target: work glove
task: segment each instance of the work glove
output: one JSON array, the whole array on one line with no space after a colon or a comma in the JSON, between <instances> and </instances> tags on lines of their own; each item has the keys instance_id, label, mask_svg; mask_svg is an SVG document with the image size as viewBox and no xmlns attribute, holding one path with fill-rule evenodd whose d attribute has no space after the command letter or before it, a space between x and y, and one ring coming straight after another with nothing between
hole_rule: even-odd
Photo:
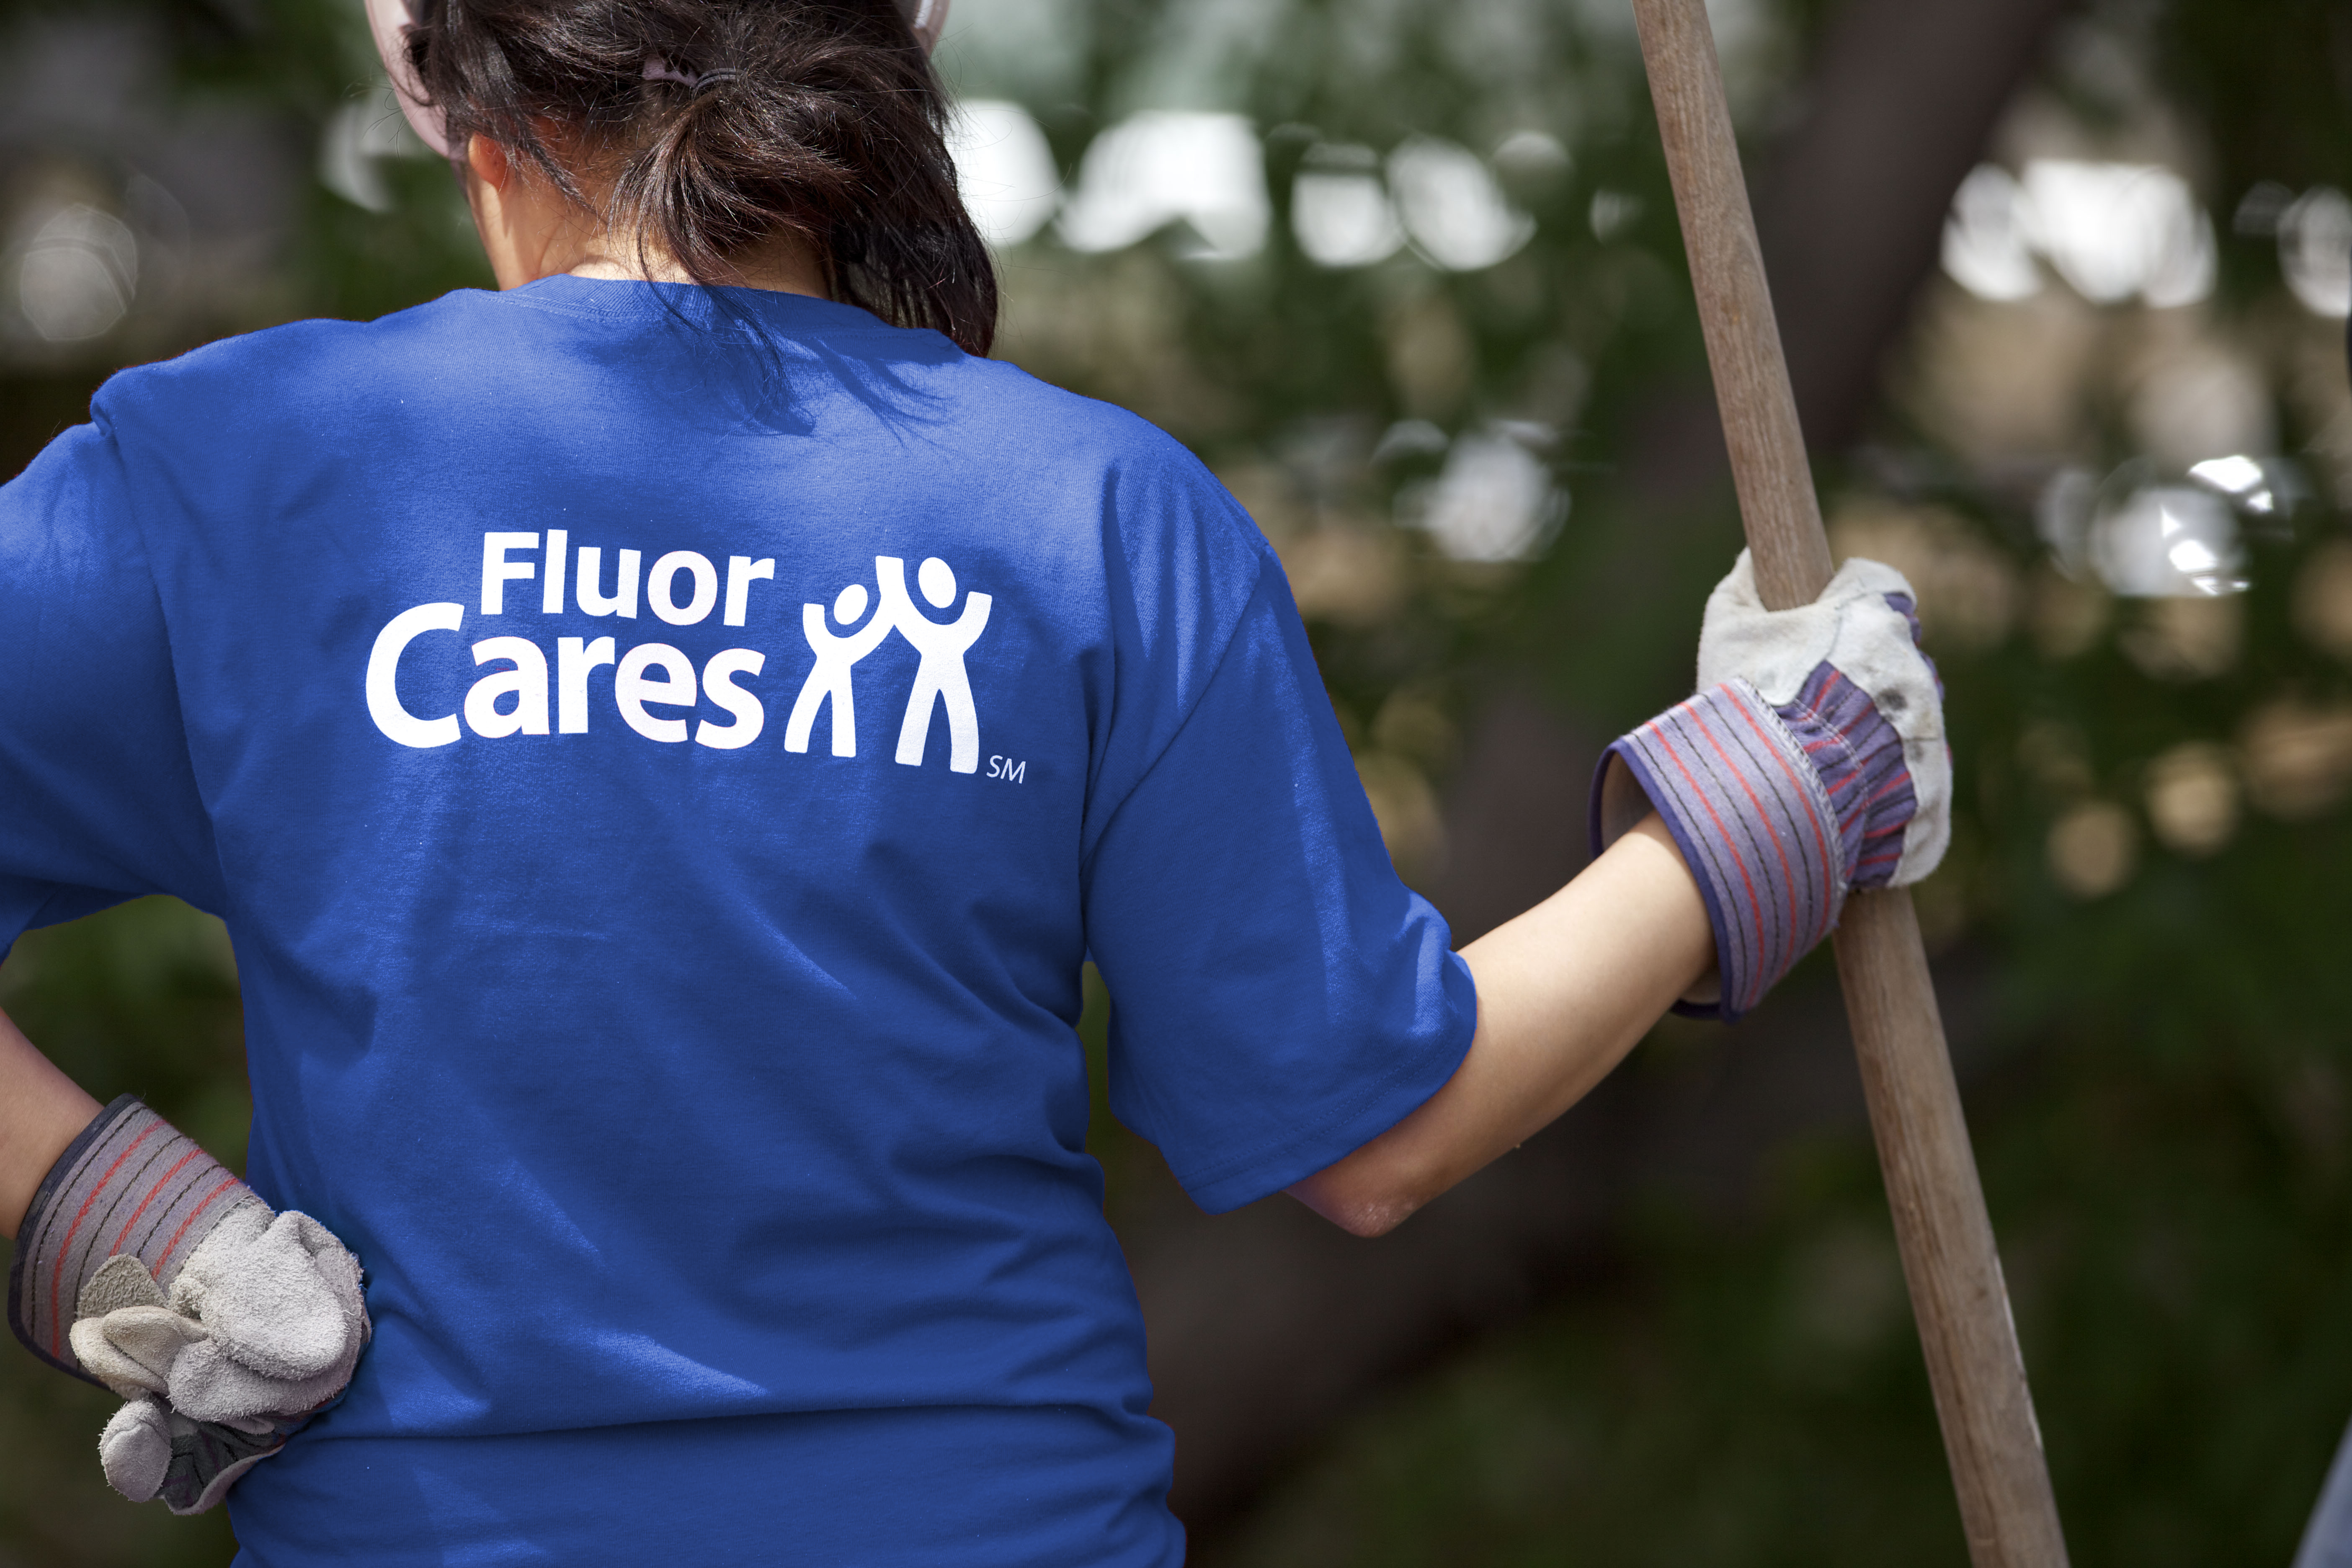
<instances>
[{"instance_id":1,"label":"work glove","mask_svg":"<svg viewBox=\"0 0 2352 1568\"><path fill-rule=\"evenodd\" d=\"M246 1418L226 1422L197 1422L177 1413L160 1398L142 1397L127 1400L103 1429L100 1441L101 1464L110 1484L132 1501L163 1500L174 1515L199 1513L215 1506L248 1468L276 1452L310 1417Z\"/></svg>"},{"instance_id":2,"label":"work glove","mask_svg":"<svg viewBox=\"0 0 2352 1568\"><path fill-rule=\"evenodd\" d=\"M108 1479L134 1501L162 1497L176 1513L213 1507L235 1479L341 1395L371 1334L357 1260L320 1223L300 1213L275 1214L254 1192L132 1096L108 1106L62 1154L37 1191L20 1232L9 1285L9 1323L21 1341L49 1363L108 1387L129 1402L108 1425L100 1447Z\"/></svg>"},{"instance_id":3,"label":"work glove","mask_svg":"<svg viewBox=\"0 0 2352 1568\"><path fill-rule=\"evenodd\" d=\"M1746 552L1707 602L1700 642L1697 695L1615 742L1602 756L1592 795L1591 836L1596 855L1654 806L1690 868L1706 906L1717 948L1717 973L1675 1010L1734 1022L1835 925L1851 888L1909 885L1933 871L1948 843L1951 764L1943 730L1941 690L1933 664L1919 648L1915 594L1898 571L1869 560L1849 560L1813 604L1780 613L1763 608Z\"/></svg>"}]
</instances>

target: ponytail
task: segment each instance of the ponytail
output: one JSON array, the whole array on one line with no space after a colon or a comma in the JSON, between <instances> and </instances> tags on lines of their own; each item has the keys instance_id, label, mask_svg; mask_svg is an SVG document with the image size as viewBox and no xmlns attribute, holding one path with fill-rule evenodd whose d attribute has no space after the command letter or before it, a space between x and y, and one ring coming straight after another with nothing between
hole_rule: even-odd
<instances>
[{"instance_id":1,"label":"ponytail","mask_svg":"<svg viewBox=\"0 0 2352 1568\"><path fill-rule=\"evenodd\" d=\"M731 281L734 258L784 235L805 241L825 265L835 296L900 326L935 329L976 356L988 353L995 329L998 293L991 258L961 201L944 139L950 106L926 54L895 0L429 0L413 6L404 46L425 99L444 118L453 150L477 133L490 137L582 205L591 205L576 169L548 142L554 127L605 191L602 216L612 231L638 234L641 261L663 250L702 285Z\"/></svg>"}]
</instances>

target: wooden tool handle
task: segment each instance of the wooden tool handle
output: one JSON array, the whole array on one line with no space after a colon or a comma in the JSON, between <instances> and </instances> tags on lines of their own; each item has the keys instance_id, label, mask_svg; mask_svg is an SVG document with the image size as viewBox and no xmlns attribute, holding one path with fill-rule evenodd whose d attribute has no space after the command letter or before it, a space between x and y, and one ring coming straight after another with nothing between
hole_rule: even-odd
<instances>
[{"instance_id":1,"label":"wooden tool handle","mask_svg":"<svg viewBox=\"0 0 2352 1568\"><path fill-rule=\"evenodd\" d=\"M2066 1553L1998 1257L1910 899L1901 890L1855 892L1847 901L1834 947L1894 1222L1972 1559L1978 1568L2065 1568ZM1764 272L1704 0L1633 0L1759 592L1768 608L1790 608L1813 600L1832 574L1832 563Z\"/></svg>"}]
</instances>

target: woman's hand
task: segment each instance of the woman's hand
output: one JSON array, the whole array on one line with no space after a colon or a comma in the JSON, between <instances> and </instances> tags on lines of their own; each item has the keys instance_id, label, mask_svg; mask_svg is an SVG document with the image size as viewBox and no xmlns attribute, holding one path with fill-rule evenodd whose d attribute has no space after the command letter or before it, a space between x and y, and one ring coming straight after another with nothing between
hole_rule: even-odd
<instances>
[{"instance_id":1,"label":"woman's hand","mask_svg":"<svg viewBox=\"0 0 2352 1568\"><path fill-rule=\"evenodd\" d=\"M26 1347L58 1368L100 1382L127 1401L101 1436L101 1460L110 1483L136 1502L158 1497L181 1514L213 1508L247 1468L276 1452L305 1421L340 1398L371 1335L358 1260L320 1223L296 1211L278 1214L177 1130L128 1095L102 1110L0 1015L0 1216L18 1243L6 1316Z\"/></svg>"}]
</instances>

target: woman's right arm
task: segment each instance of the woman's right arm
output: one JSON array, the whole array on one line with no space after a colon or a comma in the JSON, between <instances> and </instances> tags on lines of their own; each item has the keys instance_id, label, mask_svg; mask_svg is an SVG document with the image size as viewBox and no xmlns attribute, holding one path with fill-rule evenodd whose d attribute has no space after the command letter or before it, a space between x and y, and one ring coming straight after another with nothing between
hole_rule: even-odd
<instances>
[{"instance_id":1,"label":"woman's right arm","mask_svg":"<svg viewBox=\"0 0 2352 1568\"><path fill-rule=\"evenodd\" d=\"M1713 1012L1732 1021L1834 925L1847 888L1907 884L1933 869L1948 834L1949 767L1934 668L1918 651L1914 595L1897 573L1865 561L1851 561L1815 604L1781 613L1763 609L1745 555L1710 600L1700 655L1702 691L1612 745L1596 786L1595 838L1615 841L1559 894L1461 951L1478 987L1478 1018L1472 1046L1451 1080L1390 1130L1288 1190L1355 1235L1375 1236L1555 1119L1611 1070L1674 1001L1715 970Z\"/></svg>"},{"instance_id":2,"label":"woman's right arm","mask_svg":"<svg viewBox=\"0 0 2352 1568\"><path fill-rule=\"evenodd\" d=\"M0 1011L0 1233L15 1237L37 1187L65 1149L100 1112L100 1106L44 1056L4 1013Z\"/></svg>"}]
</instances>

